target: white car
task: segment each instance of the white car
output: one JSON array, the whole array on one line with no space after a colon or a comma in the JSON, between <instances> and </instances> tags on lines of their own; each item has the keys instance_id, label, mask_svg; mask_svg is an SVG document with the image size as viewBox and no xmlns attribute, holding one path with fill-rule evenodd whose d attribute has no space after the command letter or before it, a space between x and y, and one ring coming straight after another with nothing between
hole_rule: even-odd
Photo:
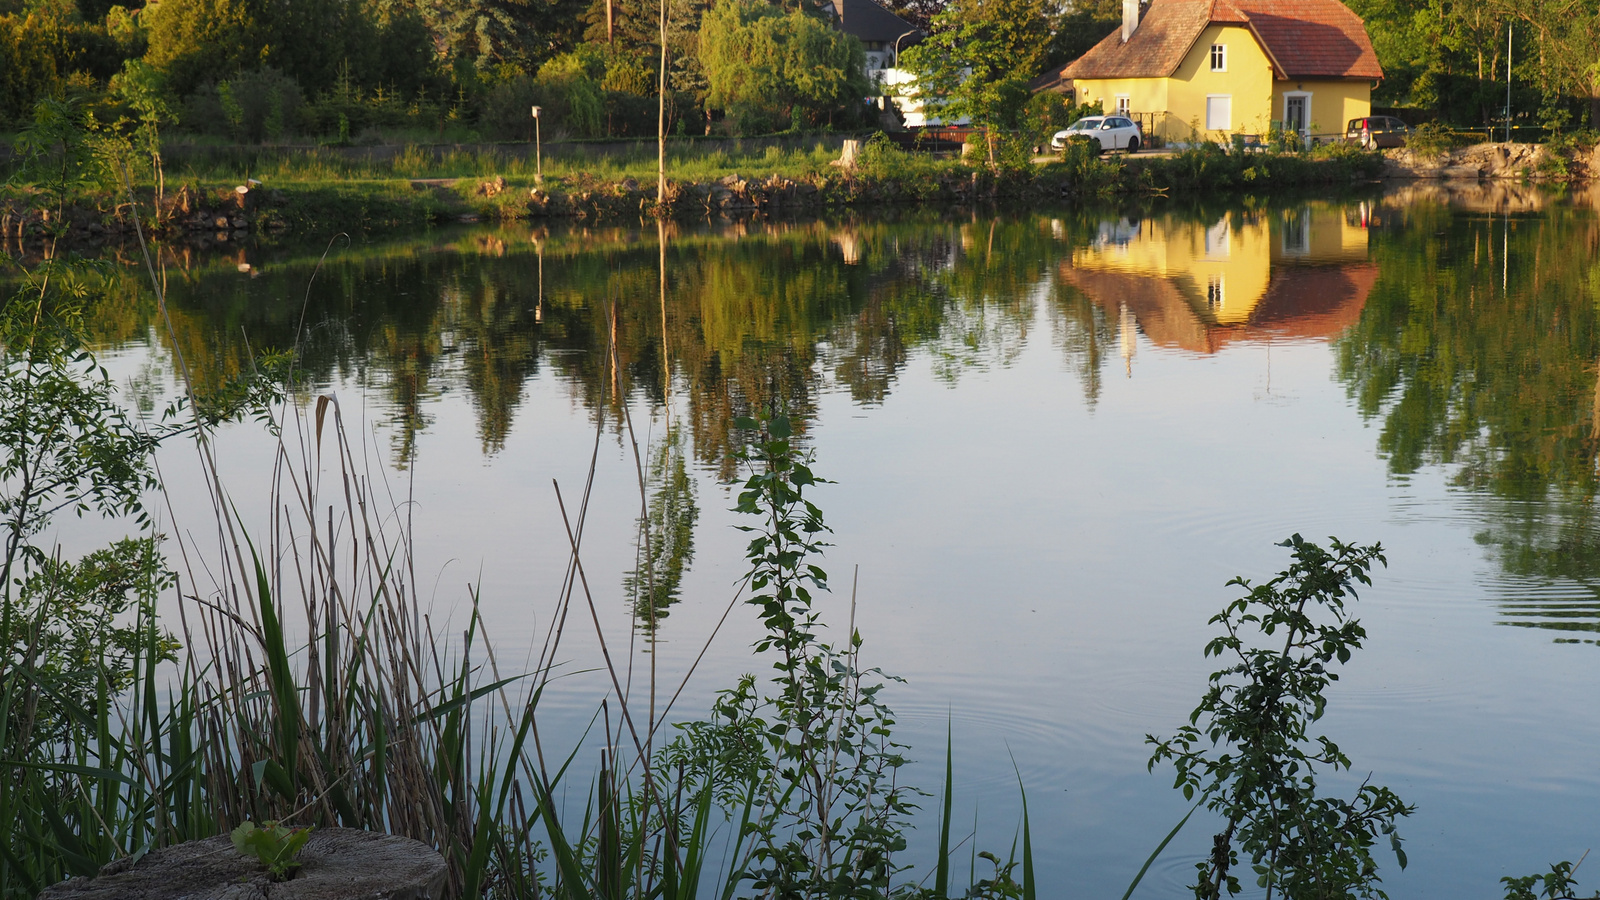
<instances>
[{"instance_id":1,"label":"white car","mask_svg":"<svg viewBox=\"0 0 1600 900\"><path fill-rule=\"evenodd\" d=\"M1101 150L1125 150L1130 153L1137 152L1143 143L1142 131L1137 123L1125 116L1109 115L1082 118L1067 128L1056 133L1051 140L1052 149L1061 150L1068 141L1076 137L1082 139L1093 138L1099 142Z\"/></svg>"}]
</instances>

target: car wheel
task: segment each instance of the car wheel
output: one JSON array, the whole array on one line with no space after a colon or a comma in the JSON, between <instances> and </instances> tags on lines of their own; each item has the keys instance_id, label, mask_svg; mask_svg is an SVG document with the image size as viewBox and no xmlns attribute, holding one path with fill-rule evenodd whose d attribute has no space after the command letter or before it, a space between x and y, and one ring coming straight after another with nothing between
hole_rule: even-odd
<instances>
[{"instance_id":1,"label":"car wheel","mask_svg":"<svg viewBox=\"0 0 1600 900\"><path fill-rule=\"evenodd\" d=\"M1136 153L1140 147L1139 137L1135 136L1130 138L1127 147L1127 152L1130 154Z\"/></svg>"}]
</instances>

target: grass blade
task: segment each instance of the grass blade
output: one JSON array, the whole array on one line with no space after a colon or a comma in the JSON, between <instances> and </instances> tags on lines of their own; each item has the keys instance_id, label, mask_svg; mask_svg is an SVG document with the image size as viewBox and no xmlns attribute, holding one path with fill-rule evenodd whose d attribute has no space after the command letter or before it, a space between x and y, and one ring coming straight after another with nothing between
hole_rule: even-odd
<instances>
[{"instance_id":1,"label":"grass blade","mask_svg":"<svg viewBox=\"0 0 1600 900\"><path fill-rule=\"evenodd\" d=\"M1152 864L1164 850L1170 841L1177 835L1200 805L1198 802L1177 824L1158 845L1146 860L1127 889L1121 900L1128 900L1131 896Z\"/></svg>"},{"instance_id":2,"label":"grass blade","mask_svg":"<svg viewBox=\"0 0 1600 900\"><path fill-rule=\"evenodd\" d=\"M947 716L947 750L941 825L939 833L939 847L935 875L935 893L942 900L949 896L949 848L953 798L953 734L951 721Z\"/></svg>"}]
</instances>

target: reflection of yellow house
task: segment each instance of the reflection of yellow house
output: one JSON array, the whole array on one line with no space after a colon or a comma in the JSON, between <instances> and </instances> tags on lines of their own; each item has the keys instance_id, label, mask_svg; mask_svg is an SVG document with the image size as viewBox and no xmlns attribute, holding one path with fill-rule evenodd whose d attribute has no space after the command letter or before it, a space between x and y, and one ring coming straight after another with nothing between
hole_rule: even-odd
<instances>
[{"instance_id":1,"label":"reflection of yellow house","mask_svg":"<svg viewBox=\"0 0 1600 900\"><path fill-rule=\"evenodd\" d=\"M1172 141L1223 139L1233 133L1264 134L1275 121L1285 130L1304 134L1342 134L1347 120L1370 115L1370 89L1383 75L1362 20L1337 0L1151 0L1141 16L1139 0L1124 0L1124 25L1061 71L1061 77L1072 79L1080 103L1100 102L1107 112L1118 110L1135 115L1150 134Z\"/></svg>"},{"instance_id":2,"label":"reflection of yellow house","mask_svg":"<svg viewBox=\"0 0 1600 900\"><path fill-rule=\"evenodd\" d=\"M1200 352L1215 352L1228 342L1264 338L1325 338L1354 323L1376 278L1376 267L1367 262L1366 208L1347 209L1318 204L1267 212L1233 212L1207 224L1168 219L1104 222L1094 243L1076 250L1060 274L1112 314L1123 316L1128 309L1153 343Z\"/></svg>"}]
</instances>

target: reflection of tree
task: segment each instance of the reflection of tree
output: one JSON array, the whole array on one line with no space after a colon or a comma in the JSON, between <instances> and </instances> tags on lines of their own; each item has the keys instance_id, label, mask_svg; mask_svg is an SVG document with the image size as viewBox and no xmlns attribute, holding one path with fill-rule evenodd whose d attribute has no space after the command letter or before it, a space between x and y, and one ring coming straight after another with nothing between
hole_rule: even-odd
<instances>
[{"instance_id":1,"label":"reflection of tree","mask_svg":"<svg viewBox=\"0 0 1600 900\"><path fill-rule=\"evenodd\" d=\"M1600 632L1600 522L1596 522L1593 498L1556 503L1499 501L1492 505L1510 507L1491 511L1488 527L1477 536L1506 573L1514 577L1512 584L1496 586L1492 595L1507 625L1581 633Z\"/></svg>"},{"instance_id":2,"label":"reflection of tree","mask_svg":"<svg viewBox=\"0 0 1600 900\"><path fill-rule=\"evenodd\" d=\"M458 279L451 317L445 323L458 342L455 347L477 415L484 453L500 451L509 435L514 411L520 402L524 384L538 373L538 330L534 316L537 287L523 268L504 272L480 264Z\"/></svg>"},{"instance_id":3,"label":"reflection of tree","mask_svg":"<svg viewBox=\"0 0 1600 900\"><path fill-rule=\"evenodd\" d=\"M637 626L653 637L661 619L667 617L671 606L678 598L683 576L693 556L693 531L699 512L695 497L695 484L688 472L684 433L677 423L671 423L663 439L652 449L647 481L649 496L646 515L639 524L642 537L637 567L625 578L624 588L631 601Z\"/></svg>"},{"instance_id":4,"label":"reflection of tree","mask_svg":"<svg viewBox=\"0 0 1600 900\"><path fill-rule=\"evenodd\" d=\"M1600 222L1570 209L1554 209L1539 220L1509 220L1451 215L1445 208L1419 205L1406 211L1404 227L1376 233L1372 250L1382 272L1358 324L1337 343L1339 376L1364 416L1382 421L1378 447L1394 473L1404 476L1426 465L1446 466L1457 486L1486 493L1489 526L1480 538L1509 574L1600 586L1600 549L1592 519L1600 450L1600 420L1596 416L1596 359L1600 349L1600 266L1594 262L1600 243ZM1518 607L1547 627L1574 627L1573 615L1537 612L1526 605ZM1593 604L1579 611L1587 630L1600 620Z\"/></svg>"},{"instance_id":5,"label":"reflection of tree","mask_svg":"<svg viewBox=\"0 0 1600 900\"><path fill-rule=\"evenodd\" d=\"M1054 300L1050 307L1053 317L1053 331L1065 357L1078 376L1087 405L1093 410L1103 387L1102 370L1109 356L1107 349L1117 338L1102 309L1079 291L1064 285L1057 288Z\"/></svg>"},{"instance_id":6,"label":"reflection of tree","mask_svg":"<svg viewBox=\"0 0 1600 900\"><path fill-rule=\"evenodd\" d=\"M1056 261L1071 248L1052 234L1047 220L1011 217L953 222L937 215L913 214L904 220L741 224L714 231L677 228L663 255L657 233L626 228L548 233L482 232L444 248L407 241L340 249L318 270L320 251L297 257L287 252L213 259L165 254L177 344L204 383L234 377L256 351L295 347L300 379L313 384L354 377L375 388L375 406L392 425L397 458L409 459L433 398L446 390L463 389L473 405L484 452L503 448L529 379L548 367L589 410L607 406L606 420L620 423L620 405L630 396L664 400L669 378L681 380L687 399L685 423L695 458L730 477L734 418L783 408L803 435L826 378L848 389L858 402L882 402L914 352L931 354L941 375L954 379L966 368L1007 364L1025 344L1039 300L1049 290ZM142 333L153 317L153 304L134 278L131 286L106 296L105 342L122 342ZM664 256L667 275L664 302L658 278ZM1091 352L1085 376L1098 379Z\"/></svg>"}]
</instances>

